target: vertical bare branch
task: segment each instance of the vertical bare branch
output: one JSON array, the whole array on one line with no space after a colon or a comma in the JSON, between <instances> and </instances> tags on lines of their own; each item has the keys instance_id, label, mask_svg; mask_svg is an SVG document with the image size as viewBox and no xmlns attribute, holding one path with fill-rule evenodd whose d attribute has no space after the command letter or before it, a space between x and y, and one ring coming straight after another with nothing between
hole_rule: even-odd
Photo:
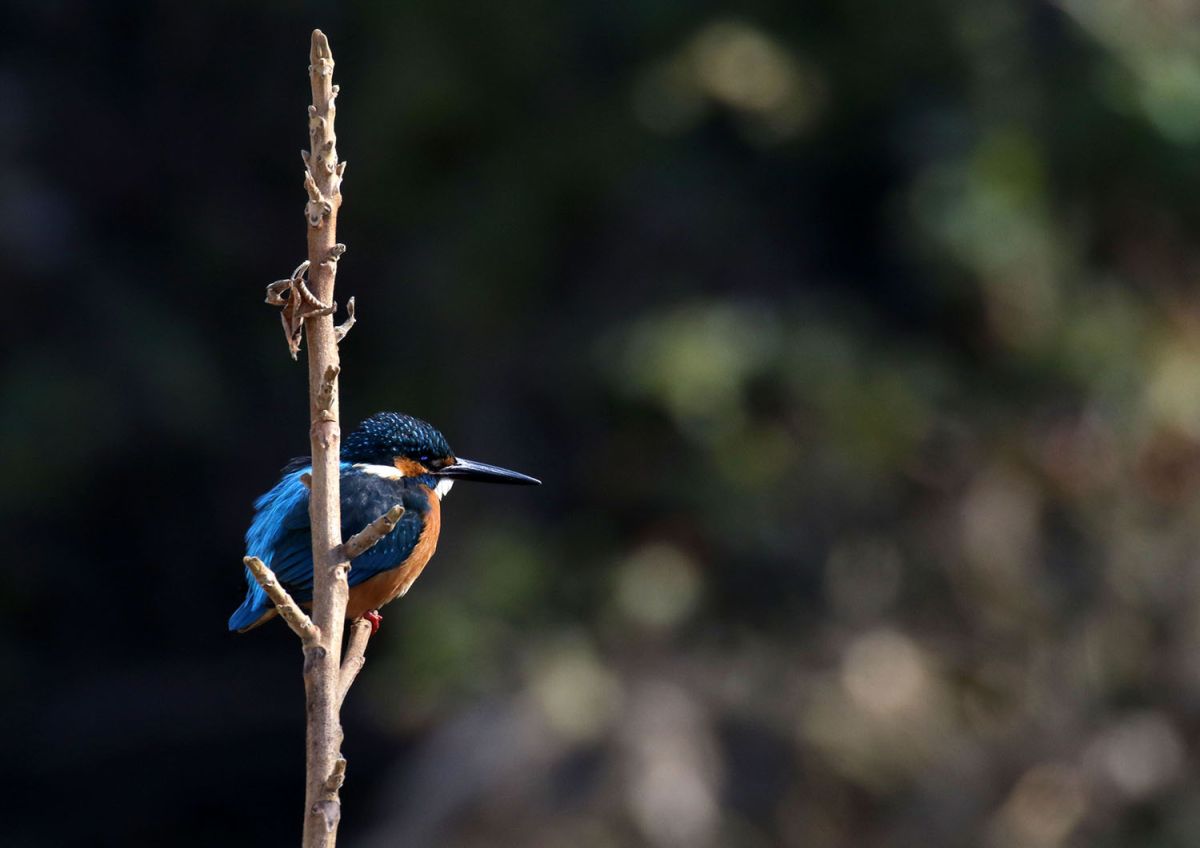
<instances>
[{"instance_id":1,"label":"vertical bare branch","mask_svg":"<svg viewBox=\"0 0 1200 848\"><path fill-rule=\"evenodd\" d=\"M306 802L303 833L303 848L334 848L341 815L339 794L347 763L341 755L340 705L365 662L365 649L373 628L369 621L356 622L344 662L340 664L347 606L349 561L392 530L404 511L398 504L342 546L340 504L339 343L354 323L354 300L348 301L348 321L336 328L333 322L335 276L339 259L347 248L336 241L336 222L341 203L341 185L346 163L338 161L335 128L337 86L332 83L334 63L328 41L320 30L312 31L309 71L313 103L308 109L310 149L303 151L308 258L290 276L268 286L267 303L282 307L282 319L290 353L296 359L305 329L308 335L308 352L312 470L301 478L308 491L313 565L312 618L301 610L266 565L256 558L246 558L246 565L275 604L277 610L302 641L307 713Z\"/></svg>"},{"instance_id":2,"label":"vertical bare branch","mask_svg":"<svg viewBox=\"0 0 1200 848\"><path fill-rule=\"evenodd\" d=\"M310 504L314 573L313 620L320 634L319 644L306 648L305 681L307 700L307 772L303 846L307 848L333 848L340 815L339 791L346 766L339 752L342 738L339 716L339 666L348 593L347 574L350 565L341 555L339 476L340 435L338 386L339 356L332 314L315 314L307 317L312 465ZM313 295L322 304L332 304L338 259L346 249L336 241L336 226L345 162L338 162L335 128L337 86L332 83L334 63L328 40L319 29L312 33L309 70L313 101L308 111L310 149L302 154L305 162L304 186L308 196L305 211L310 281Z\"/></svg>"}]
</instances>

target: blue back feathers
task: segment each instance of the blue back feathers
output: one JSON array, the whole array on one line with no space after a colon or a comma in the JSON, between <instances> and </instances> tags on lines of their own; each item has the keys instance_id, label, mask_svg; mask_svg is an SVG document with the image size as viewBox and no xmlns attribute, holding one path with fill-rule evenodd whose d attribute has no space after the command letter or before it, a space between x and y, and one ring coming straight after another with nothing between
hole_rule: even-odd
<instances>
[{"instance_id":1,"label":"blue back feathers","mask_svg":"<svg viewBox=\"0 0 1200 848\"><path fill-rule=\"evenodd\" d=\"M273 563L276 544L290 529L299 529L308 527L308 489L300 480L302 474L311 472L311 465L306 465L285 474L276 486L255 501L256 514L246 535L246 555L260 557L271 569L276 567ZM253 624L272 604L247 568L248 593L245 600L229 621L229 630L241 630ZM311 580L311 553L310 549L310 576ZM296 464L294 459L288 468Z\"/></svg>"}]
</instances>

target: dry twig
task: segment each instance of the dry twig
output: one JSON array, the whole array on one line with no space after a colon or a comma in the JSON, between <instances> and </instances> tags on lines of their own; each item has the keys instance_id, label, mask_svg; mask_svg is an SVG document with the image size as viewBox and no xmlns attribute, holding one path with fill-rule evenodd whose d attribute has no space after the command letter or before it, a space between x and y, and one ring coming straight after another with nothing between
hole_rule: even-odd
<instances>
[{"instance_id":1,"label":"dry twig","mask_svg":"<svg viewBox=\"0 0 1200 848\"><path fill-rule=\"evenodd\" d=\"M340 670L338 701L340 707L352 685L365 664L365 651L373 631L371 622L360 617L352 623L345 653Z\"/></svg>"},{"instance_id":2,"label":"dry twig","mask_svg":"<svg viewBox=\"0 0 1200 848\"><path fill-rule=\"evenodd\" d=\"M335 332L336 340L339 344L345 337L356 322L355 313L355 300L352 296L347 303L346 307L347 313L347 319L335 328Z\"/></svg>"},{"instance_id":3,"label":"dry twig","mask_svg":"<svg viewBox=\"0 0 1200 848\"><path fill-rule=\"evenodd\" d=\"M303 334L304 320L310 317L332 314L336 311L336 303L326 304L317 299L308 288L304 279L311 262L305 259L293 272L289 278L276 281L267 286L266 304L281 306L281 318L290 353L294 361L297 357Z\"/></svg>"},{"instance_id":4,"label":"dry twig","mask_svg":"<svg viewBox=\"0 0 1200 848\"><path fill-rule=\"evenodd\" d=\"M274 604L278 613L300 639L304 647L317 644L320 634L310 618L297 604L278 581L273 571L258 557L249 556L244 558L244 563Z\"/></svg>"},{"instance_id":5,"label":"dry twig","mask_svg":"<svg viewBox=\"0 0 1200 848\"><path fill-rule=\"evenodd\" d=\"M372 547L393 530L405 511L402 505L396 504L388 512L376 519L342 545L342 555L347 561L352 560Z\"/></svg>"}]
</instances>

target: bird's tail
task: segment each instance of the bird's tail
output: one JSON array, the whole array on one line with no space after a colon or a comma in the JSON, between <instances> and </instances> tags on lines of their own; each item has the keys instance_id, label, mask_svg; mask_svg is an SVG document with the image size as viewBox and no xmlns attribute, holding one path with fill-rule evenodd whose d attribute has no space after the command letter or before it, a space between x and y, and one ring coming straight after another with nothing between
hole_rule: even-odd
<instances>
[{"instance_id":1,"label":"bird's tail","mask_svg":"<svg viewBox=\"0 0 1200 848\"><path fill-rule=\"evenodd\" d=\"M246 599L243 603L233 614L229 620L228 626L231 631L245 632L265 620L264 616L270 609L270 603L258 593L252 591L248 594Z\"/></svg>"}]
</instances>

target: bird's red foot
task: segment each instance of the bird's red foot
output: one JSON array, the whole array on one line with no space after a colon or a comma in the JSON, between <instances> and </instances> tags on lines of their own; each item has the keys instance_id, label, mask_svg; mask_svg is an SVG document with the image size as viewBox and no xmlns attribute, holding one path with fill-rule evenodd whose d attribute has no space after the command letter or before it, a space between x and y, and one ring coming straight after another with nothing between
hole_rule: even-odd
<instances>
[{"instance_id":1,"label":"bird's red foot","mask_svg":"<svg viewBox=\"0 0 1200 848\"><path fill-rule=\"evenodd\" d=\"M371 610L364 613L363 617L370 623L372 636L379 631L382 623L382 616L378 610Z\"/></svg>"}]
</instances>

